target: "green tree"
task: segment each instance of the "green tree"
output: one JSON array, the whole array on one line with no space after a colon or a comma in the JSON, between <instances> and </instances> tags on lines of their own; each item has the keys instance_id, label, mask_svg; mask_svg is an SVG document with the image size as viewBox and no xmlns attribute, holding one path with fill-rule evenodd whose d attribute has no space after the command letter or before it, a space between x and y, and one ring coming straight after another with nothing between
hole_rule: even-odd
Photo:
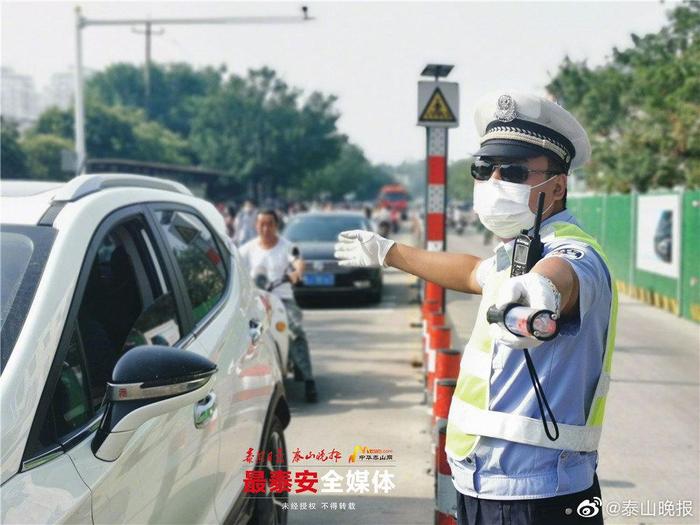
<instances>
[{"instance_id":1,"label":"green tree","mask_svg":"<svg viewBox=\"0 0 700 525\"><path fill-rule=\"evenodd\" d=\"M612 60L598 68L589 68L585 62L576 63L566 58L547 89L566 107L576 115L588 131L593 148L592 160L584 175L590 188L627 192L633 189L641 191L657 187L670 187L681 184L691 187L700 187L700 2L694 0L683 3L669 12L669 23L657 33L640 36L631 34L632 46L624 50L613 49Z\"/></svg>"},{"instance_id":2,"label":"green tree","mask_svg":"<svg viewBox=\"0 0 700 525\"><path fill-rule=\"evenodd\" d=\"M190 164L193 154L186 141L180 136L155 122L147 121L141 109L122 106L109 106L90 98L86 104L86 146L89 158L107 158L111 157L177 164ZM61 110L53 107L42 114L33 128L29 130L28 137L35 135L50 135L60 137L69 141L74 138L72 110Z\"/></svg>"},{"instance_id":3,"label":"green tree","mask_svg":"<svg viewBox=\"0 0 700 525\"><path fill-rule=\"evenodd\" d=\"M26 155L20 143L20 137L19 132L15 124L0 117L0 159L1 163L0 170L0 176L3 178L12 179L24 178L28 176L27 161Z\"/></svg>"},{"instance_id":4,"label":"green tree","mask_svg":"<svg viewBox=\"0 0 700 525\"><path fill-rule=\"evenodd\" d=\"M275 195L278 187L298 186L305 175L321 168L337 159L344 139L337 131L336 124L339 115L333 107L336 97L313 93L303 101L301 91L290 87L269 68L250 71L246 78L231 76L221 90L203 99L192 126L190 141L194 150L203 164L223 171L240 180L249 180L256 197Z\"/></svg>"},{"instance_id":5,"label":"green tree","mask_svg":"<svg viewBox=\"0 0 700 525\"><path fill-rule=\"evenodd\" d=\"M448 199L454 199L460 201L472 202L473 196L473 192L474 180L471 175L471 170L472 158L455 161L449 164L448 170L447 185Z\"/></svg>"},{"instance_id":6,"label":"green tree","mask_svg":"<svg viewBox=\"0 0 700 525\"><path fill-rule=\"evenodd\" d=\"M368 161L359 147L349 143L344 143L339 158L334 162L320 169L305 176L300 186L300 191L294 197L312 199L317 198L323 194L329 195L332 200L340 200L347 194L355 194L355 200L371 200L376 197L381 186L392 182L390 175L382 169L373 165Z\"/></svg>"},{"instance_id":7,"label":"green tree","mask_svg":"<svg viewBox=\"0 0 700 525\"><path fill-rule=\"evenodd\" d=\"M22 147L26 152L28 160L28 168L31 179L58 181L70 179L74 174L71 172L65 172L61 170L61 152L65 150L70 151L73 149L73 144L70 140L56 135L48 134L30 134L25 137L22 142Z\"/></svg>"},{"instance_id":8,"label":"green tree","mask_svg":"<svg viewBox=\"0 0 700 525\"><path fill-rule=\"evenodd\" d=\"M130 64L120 63L109 66L103 71L93 75L87 83L87 95L108 106L124 106L143 109L144 115L183 137L187 137L190 132L191 123L198 110L198 104L205 97L219 90L222 82L225 67L216 68L208 67L197 70L187 63L159 64L152 64L150 68L150 96L146 99L143 68Z\"/></svg>"},{"instance_id":9,"label":"green tree","mask_svg":"<svg viewBox=\"0 0 700 525\"><path fill-rule=\"evenodd\" d=\"M30 132L41 134L51 134L70 139L74 137L73 120L73 114L72 110L62 110L56 107L51 107L42 112Z\"/></svg>"}]
</instances>

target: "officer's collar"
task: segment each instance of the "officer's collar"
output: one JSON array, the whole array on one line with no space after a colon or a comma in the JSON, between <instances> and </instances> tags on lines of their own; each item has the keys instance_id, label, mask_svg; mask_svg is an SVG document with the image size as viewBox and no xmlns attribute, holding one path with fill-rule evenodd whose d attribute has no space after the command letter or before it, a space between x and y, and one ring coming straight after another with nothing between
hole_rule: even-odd
<instances>
[{"instance_id":1,"label":"officer's collar","mask_svg":"<svg viewBox=\"0 0 700 525\"><path fill-rule=\"evenodd\" d=\"M575 219L571 213L566 209L564 209L542 221L541 228L541 236L544 237L542 230L545 226L555 222L566 222L575 223ZM534 228L531 228L528 233L531 236L534 232Z\"/></svg>"},{"instance_id":2,"label":"officer's collar","mask_svg":"<svg viewBox=\"0 0 700 525\"><path fill-rule=\"evenodd\" d=\"M496 257L496 261L497 271L508 267L511 263L513 248L515 239L512 239L507 242L500 241L494 248L493 251ZM566 208L547 218L542 221L541 228L555 222L568 222L575 223L575 219ZM534 228L531 228L527 234L531 235L534 233Z\"/></svg>"}]
</instances>

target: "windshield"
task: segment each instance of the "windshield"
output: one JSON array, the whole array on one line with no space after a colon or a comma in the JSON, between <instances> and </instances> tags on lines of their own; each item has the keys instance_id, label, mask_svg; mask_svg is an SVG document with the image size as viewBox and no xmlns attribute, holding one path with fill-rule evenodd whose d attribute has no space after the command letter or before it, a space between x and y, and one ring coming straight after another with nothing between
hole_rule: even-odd
<instances>
[{"instance_id":1,"label":"windshield","mask_svg":"<svg viewBox=\"0 0 700 525\"><path fill-rule=\"evenodd\" d=\"M16 295L29 263L34 247L32 240L27 236L17 233L3 232L0 236L0 265L1 271L0 294L1 311L0 312L0 329L4 326L7 315Z\"/></svg>"},{"instance_id":2,"label":"windshield","mask_svg":"<svg viewBox=\"0 0 700 525\"><path fill-rule=\"evenodd\" d=\"M49 227L2 225L0 229L0 300L1 371L3 369L10 355L30 307L51 245L56 231Z\"/></svg>"},{"instance_id":3,"label":"windshield","mask_svg":"<svg viewBox=\"0 0 700 525\"><path fill-rule=\"evenodd\" d=\"M345 230L358 229L367 230L367 224L362 217L346 216L327 216L304 216L292 218L285 229L284 235L289 241L296 242L335 242L339 233Z\"/></svg>"},{"instance_id":4,"label":"windshield","mask_svg":"<svg viewBox=\"0 0 700 525\"><path fill-rule=\"evenodd\" d=\"M398 201L407 200L409 196L405 193L401 192L387 192L382 195L382 199L385 200L395 202L393 201Z\"/></svg>"}]
</instances>

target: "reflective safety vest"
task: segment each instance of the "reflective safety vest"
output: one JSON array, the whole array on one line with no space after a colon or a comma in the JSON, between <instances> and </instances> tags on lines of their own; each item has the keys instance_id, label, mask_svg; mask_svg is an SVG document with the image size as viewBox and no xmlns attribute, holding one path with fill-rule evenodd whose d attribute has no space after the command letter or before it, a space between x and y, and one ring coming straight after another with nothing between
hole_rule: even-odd
<instances>
[{"instance_id":1,"label":"reflective safety vest","mask_svg":"<svg viewBox=\"0 0 700 525\"><path fill-rule=\"evenodd\" d=\"M462 356L458 381L451 403L447 428L446 453L454 459L461 460L473 452L481 435L521 443L561 450L588 452L597 450L602 428L606 398L609 386L611 365L615 338L618 301L613 278L610 274L612 300L602 367L585 425L558 424L559 438L552 442L545 433L541 419L490 410L490 379L492 371L495 344L486 319L486 311L495 301L500 288L510 277L510 266L499 271L493 268L486 277L475 326ZM573 224L565 222L555 222L543 226L541 234L543 239L551 235L556 239L569 239L587 244L608 264L605 255L595 239Z\"/></svg>"}]
</instances>

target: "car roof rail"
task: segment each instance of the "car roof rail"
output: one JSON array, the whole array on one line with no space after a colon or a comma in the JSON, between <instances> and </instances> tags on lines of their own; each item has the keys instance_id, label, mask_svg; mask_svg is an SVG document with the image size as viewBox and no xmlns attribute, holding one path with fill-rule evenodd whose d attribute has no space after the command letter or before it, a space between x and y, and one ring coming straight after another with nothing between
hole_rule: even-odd
<instances>
[{"instance_id":1,"label":"car roof rail","mask_svg":"<svg viewBox=\"0 0 700 525\"><path fill-rule=\"evenodd\" d=\"M53 201L72 202L76 201L87 195L111 188L143 188L156 189L175 192L187 195L194 195L187 187L180 183L164 179L147 176L128 174L89 174L78 176L69 181L54 194Z\"/></svg>"}]
</instances>

